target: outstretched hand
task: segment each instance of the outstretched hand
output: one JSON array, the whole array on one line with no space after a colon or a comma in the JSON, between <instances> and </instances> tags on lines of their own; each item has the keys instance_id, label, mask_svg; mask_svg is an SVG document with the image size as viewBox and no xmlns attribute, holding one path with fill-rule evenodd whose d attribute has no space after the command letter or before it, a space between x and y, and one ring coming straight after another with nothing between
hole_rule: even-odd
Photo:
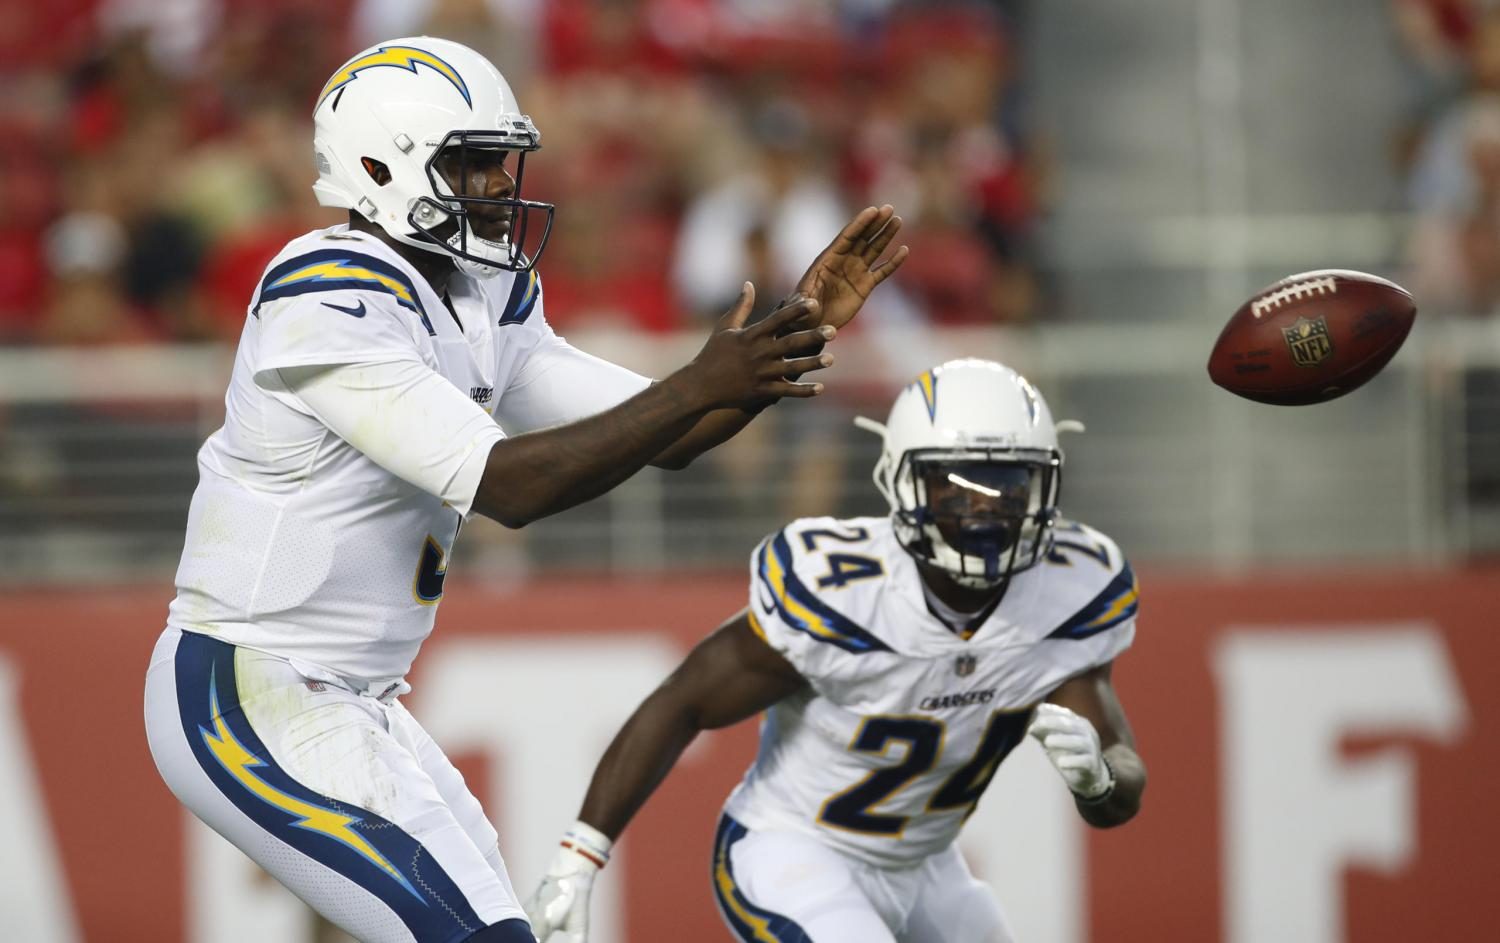
<instances>
[{"instance_id":1,"label":"outstretched hand","mask_svg":"<svg viewBox=\"0 0 1500 943\"><path fill-rule=\"evenodd\" d=\"M839 329L853 319L873 290L903 264L909 253L908 246L901 245L883 262L878 261L901 228L902 221L889 204L878 207L868 207L856 215L814 261L797 284L795 293L818 302L818 318L807 326L830 325Z\"/></svg>"},{"instance_id":2,"label":"outstretched hand","mask_svg":"<svg viewBox=\"0 0 1500 943\"><path fill-rule=\"evenodd\" d=\"M758 323L745 327L754 299L753 285L747 281L736 304L720 318L716 329L693 362L686 369L697 375L693 385L710 408L735 407L754 409L782 397L812 397L822 392L823 384L792 379L833 364L832 355L821 352L821 346L837 333L830 325L818 326L819 304L813 299L798 296Z\"/></svg>"}]
</instances>

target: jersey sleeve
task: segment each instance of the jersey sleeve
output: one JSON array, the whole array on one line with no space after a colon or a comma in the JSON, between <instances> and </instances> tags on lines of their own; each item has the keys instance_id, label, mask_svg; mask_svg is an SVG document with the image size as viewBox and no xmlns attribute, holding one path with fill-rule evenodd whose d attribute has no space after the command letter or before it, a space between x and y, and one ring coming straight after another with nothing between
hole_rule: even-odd
<instances>
[{"instance_id":1,"label":"jersey sleeve","mask_svg":"<svg viewBox=\"0 0 1500 943\"><path fill-rule=\"evenodd\" d=\"M489 451L505 435L489 415L447 380L421 362L397 361L388 363L344 365L329 368L289 367L275 372L284 387L334 433L384 469L444 501L465 516L470 513Z\"/></svg>"},{"instance_id":2,"label":"jersey sleeve","mask_svg":"<svg viewBox=\"0 0 1500 943\"><path fill-rule=\"evenodd\" d=\"M1048 634L1047 639L1077 645L1089 666L1096 667L1112 661L1133 643L1140 596L1139 582L1130 564L1110 541L1108 545L1118 563L1102 586L1076 611Z\"/></svg>"},{"instance_id":3,"label":"jersey sleeve","mask_svg":"<svg viewBox=\"0 0 1500 943\"><path fill-rule=\"evenodd\" d=\"M249 314L260 321L255 365L257 381L275 369L306 366L422 360L420 338L435 333L411 278L394 265L375 256L353 251L323 249L300 254L271 267L263 278Z\"/></svg>"},{"instance_id":4,"label":"jersey sleeve","mask_svg":"<svg viewBox=\"0 0 1500 943\"><path fill-rule=\"evenodd\" d=\"M495 410L506 428L516 432L536 430L583 419L609 409L647 388L653 381L627 369L577 349L555 333L545 320L540 278L533 272L526 278L518 277L498 321L501 331L511 324L524 324L540 333L540 338L500 396Z\"/></svg>"},{"instance_id":5,"label":"jersey sleeve","mask_svg":"<svg viewBox=\"0 0 1500 943\"><path fill-rule=\"evenodd\" d=\"M752 629L820 691L853 671L858 658L892 651L886 644L855 621L819 597L809 584L817 585L804 571L808 565L796 549L799 541L794 525L764 539L751 556L749 617Z\"/></svg>"}]
</instances>

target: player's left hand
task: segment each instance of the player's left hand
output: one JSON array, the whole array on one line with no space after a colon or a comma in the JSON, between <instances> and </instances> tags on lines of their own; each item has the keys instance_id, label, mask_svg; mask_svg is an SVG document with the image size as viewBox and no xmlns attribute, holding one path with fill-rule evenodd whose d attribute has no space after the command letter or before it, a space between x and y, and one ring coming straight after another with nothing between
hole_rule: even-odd
<instances>
[{"instance_id":1,"label":"player's left hand","mask_svg":"<svg viewBox=\"0 0 1500 943\"><path fill-rule=\"evenodd\" d=\"M534 934L540 943L587 943L588 933L589 901L594 879L608 855L610 842L605 836L580 821L564 836L561 846L537 890L523 906Z\"/></svg>"},{"instance_id":2,"label":"player's left hand","mask_svg":"<svg viewBox=\"0 0 1500 943\"><path fill-rule=\"evenodd\" d=\"M1097 731L1088 720L1069 709L1055 704L1043 703L1038 706L1028 731L1039 743L1072 792L1083 799L1098 799L1114 787L1114 775L1105 761Z\"/></svg>"},{"instance_id":3,"label":"player's left hand","mask_svg":"<svg viewBox=\"0 0 1500 943\"><path fill-rule=\"evenodd\" d=\"M902 245L885 261L877 262L901 228L902 221L889 204L878 208L868 207L857 214L814 261L798 283L794 293L819 302L818 321L804 326L830 325L839 329L853 319L873 290L903 264L909 253L908 246Z\"/></svg>"}]
</instances>

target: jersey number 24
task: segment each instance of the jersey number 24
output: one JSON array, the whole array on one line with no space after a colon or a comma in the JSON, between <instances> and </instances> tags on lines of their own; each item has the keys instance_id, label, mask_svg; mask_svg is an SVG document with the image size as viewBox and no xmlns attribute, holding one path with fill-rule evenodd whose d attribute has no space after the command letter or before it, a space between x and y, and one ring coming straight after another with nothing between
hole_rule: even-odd
<instances>
[{"instance_id":1,"label":"jersey number 24","mask_svg":"<svg viewBox=\"0 0 1500 943\"><path fill-rule=\"evenodd\" d=\"M900 838L911 816L876 812L874 808L938 763L946 729L942 721L933 718L876 716L866 718L850 744L851 751L884 755L893 744L904 744L907 750L899 763L872 771L864 780L826 800L819 817L826 824L863 833ZM1030 722L1031 710L993 712L975 754L936 789L925 806L927 813L961 809L965 817L971 814L1005 756L1021 741Z\"/></svg>"}]
</instances>

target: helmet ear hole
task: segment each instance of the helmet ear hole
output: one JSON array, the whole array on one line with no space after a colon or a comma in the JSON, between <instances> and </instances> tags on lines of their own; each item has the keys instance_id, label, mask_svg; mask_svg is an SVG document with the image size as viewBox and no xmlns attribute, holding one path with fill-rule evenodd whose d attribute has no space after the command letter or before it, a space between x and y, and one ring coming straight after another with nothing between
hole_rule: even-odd
<instances>
[{"instance_id":1,"label":"helmet ear hole","mask_svg":"<svg viewBox=\"0 0 1500 943\"><path fill-rule=\"evenodd\" d=\"M392 176L387 165L380 161L367 156L361 158L361 163L368 176L379 186L387 186L392 180Z\"/></svg>"}]
</instances>

